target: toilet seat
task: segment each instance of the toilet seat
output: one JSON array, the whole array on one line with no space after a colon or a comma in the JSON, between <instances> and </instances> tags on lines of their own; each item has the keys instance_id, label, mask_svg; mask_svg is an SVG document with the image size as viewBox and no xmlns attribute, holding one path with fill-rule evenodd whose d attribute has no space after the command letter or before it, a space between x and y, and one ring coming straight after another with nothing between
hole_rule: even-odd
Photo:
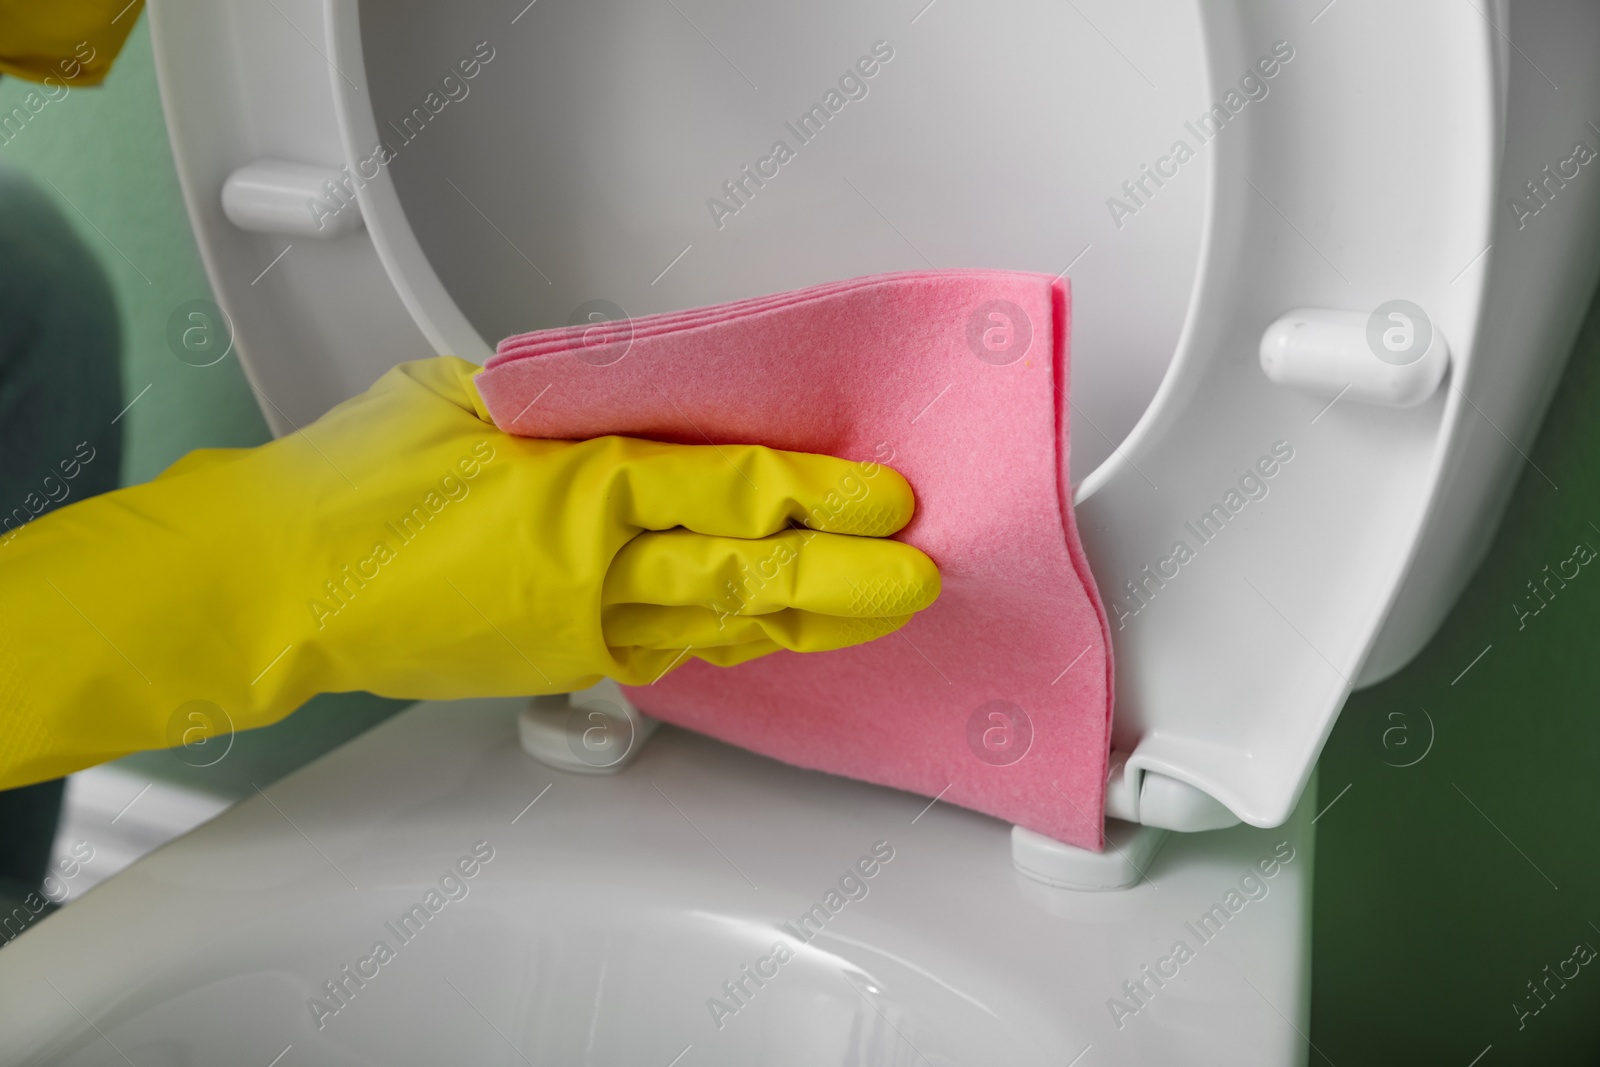
<instances>
[{"instance_id":1,"label":"toilet seat","mask_svg":"<svg viewBox=\"0 0 1600 1067\"><path fill-rule=\"evenodd\" d=\"M1099 337L1176 314L1181 325L1169 366L1148 332L1131 378L1160 386L1118 394L1106 384L1123 370L1089 330L1098 257L1073 243L1051 251L1081 281L1074 391L1076 452L1089 456L1096 423L1117 447L1079 482L1078 517L1093 569L1113 610L1118 692L1113 737L1132 781L1113 795L1163 793L1214 798L1241 820L1268 827L1288 817L1347 692L1399 668L1430 634L1472 568L1561 365L1593 267L1580 252L1595 231L1596 199L1587 185L1565 191L1569 223L1519 231L1503 207L1503 161L1578 129L1595 85L1576 83L1553 104L1512 89L1531 77L1490 22L1508 13L1440 3L1393 12L1378 5L1342 4L1335 15L1210 3L1171 17L1149 40L1180 101L1172 111L1111 110L1074 132L1097 138L1060 183L1078 196L1077 176L1118 152L1116 173L1141 177L1175 130L1189 129L1283 41L1293 53L1263 97L1226 126L1130 217L1112 208L1100 230L1152 242L1106 276L1116 317ZM217 285L241 327L240 353L279 430L310 418L393 362L441 349L483 355L506 307L477 293L516 263L531 282L503 299L538 304L537 264L493 183L540 192L533 166L495 169L505 149L487 94L450 103L432 133L465 155L475 185L427 199L428 141L418 137L356 192L365 231L323 243L301 238L265 292L238 283L279 251L284 239L244 235L219 211L214 191L254 156L312 160L333 174L370 156L379 114L401 114L472 49L465 38L492 15L496 41L536 28L537 7L509 18L495 5L452 5L447 27L424 0L363 10L351 0L306 1L275 15L219 14L182 27L156 7L158 58L180 166ZM1426 402L1404 410L1324 398L1268 381L1256 359L1261 332L1291 308L1368 310L1395 298L1418 304L1450 346L1450 374ZM901 262L867 242L846 274L921 262L902 215L861 185L817 202L796 168L792 208L768 189L707 237L730 237L724 281L762 292L818 277L754 274L736 242L760 242L763 220L791 214L829 226L825 207L855 204L844 236L870 225ZM745 294L725 288L674 299L661 288L688 276L675 230L681 209L622 165L596 169L587 200L570 166L550 179L584 219L610 200L639 227L604 231L607 241L650 238L650 269L638 272L630 313ZM1040 39L1059 31L1100 83L1154 84L1117 46L1109 7L1076 10L1089 27L1032 12ZM746 77L714 44L683 72L654 68L650 44L604 22L593 31L667 98ZM210 82L285 84L284 65L297 64L332 88L260 116L249 136L208 143L219 115L252 107L243 97L218 103ZM695 23L711 18L769 64L767 91L813 84L776 43L762 42L732 4L708 3L646 27L650 41L671 30L708 45ZM891 74L919 86L915 49L908 43L867 97L839 114L898 149L921 146L917 129L876 125L893 112ZM259 68L221 78L182 47L245 28L269 45ZM707 140L716 125L691 109L686 131L709 174L738 173L754 133ZM566 110L532 108L551 123L549 144L592 114L625 123L630 102L593 90ZM833 145L808 145L793 167L872 162L878 145L841 127ZM1132 278L1153 261L1181 259L1187 248L1199 259L1142 315ZM935 55L940 47L935 7L891 26ZM976 202L926 176L904 187L910 208L939 189L956 206ZM328 52L310 51L294 19L326 18ZM1427 196L1394 197L1394 173L1431 174ZM566 199L517 217L533 231L560 222ZM1588 16L1577 9L1520 23L1535 33ZM286 323L266 309L291 294L303 321ZM841 271L808 259L818 242L791 245L806 270ZM1001 247L1010 267L1056 269ZM533 71L491 60L482 78ZM764 131L747 103L723 112ZM1162 50L1201 36L1204 56ZM1135 198L1111 181L1093 199ZM978 48L982 26L954 24ZM649 144L657 126L624 131ZM513 126L516 144L546 143ZM620 255L603 241L590 258ZM846 61L862 47L839 39ZM1112 813L1146 819L1134 804ZM1275 464L1275 480L1248 473ZM1193 559L1174 562L1180 539Z\"/></svg>"}]
</instances>

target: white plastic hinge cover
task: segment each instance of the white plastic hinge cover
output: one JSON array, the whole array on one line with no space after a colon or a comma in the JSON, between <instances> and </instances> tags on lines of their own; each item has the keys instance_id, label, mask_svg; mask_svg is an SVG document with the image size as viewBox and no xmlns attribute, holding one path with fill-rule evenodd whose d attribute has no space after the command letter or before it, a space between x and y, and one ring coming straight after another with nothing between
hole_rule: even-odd
<instances>
[{"instance_id":1,"label":"white plastic hinge cover","mask_svg":"<svg viewBox=\"0 0 1600 1067\"><path fill-rule=\"evenodd\" d=\"M1184 832L1200 832L1236 826L1242 821L1232 811L1207 793L1189 784L1160 773L1146 772L1140 777L1138 819L1144 825Z\"/></svg>"},{"instance_id":2,"label":"white plastic hinge cover","mask_svg":"<svg viewBox=\"0 0 1600 1067\"><path fill-rule=\"evenodd\" d=\"M1108 819L1117 819L1133 822L1139 822L1139 784L1142 776L1138 773L1128 773L1126 766L1128 753L1113 750L1110 755L1105 800L1105 814Z\"/></svg>"},{"instance_id":3,"label":"white plastic hinge cover","mask_svg":"<svg viewBox=\"0 0 1600 1067\"><path fill-rule=\"evenodd\" d=\"M362 216L347 171L273 158L260 158L234 171L225 181L221 195L224 213L233 224L247 231L315 239L333 239L355 231L362 227Z\"/></svg>"},{"instance_id":4,"label":"white plastic hinge cover","mask_svg":"<svg viewBox=\"0 0 1600 1067\"><path fill-rule=\"evenodd\" d=\"M1150 771L1130 771L1127 766L1129 753L1114 750L1109 758L1105 805L1108 827L1112 819L1183 832L1199 832L1238 825L1241 820L1231 811L1204 791L1163 774Z\"/></svg>"},{"instance_id":5,"label":"white plastic hinge cover","mask_svg":"<svg viewBox=\"0 0 1600 1067\"><path fill-rule=\"evenodd\" d=\"M592 774L614 774L629 764L659 723L641 713L624 697L616 683L606 678L596 685L576 693L532 698L518 719L519 739L524 752L548 766L575 773Z\"/></svg>"},{"instance_id":6,"label":"white plastic hinge cover","mask_svg":"<svg viewBox=\"0 0 1600 1067\"><path fill-rule=\"evenodd\" d=\"M1260 364L1270 381L1319 395L1391 407L1410 407L1422 403L1436 391L1450 364L1448 343L1421 307L1407 300L1390 300L1370 312L1299 308L1282 315L1265 330L1259 345Z\"/></svg>"},{"instance_id":7,"label":"white plastic hinge cover","mask_svg":"<svg viewBox=\"0 0 1600 1067\"><path fill-rule=\"evenodd\" d=\"M1018 826L1012 828L1012 860L1018 872L1035 881L1059 888L1086 891L1106 891L1130 888L1140 881L1167 835L1167 831L1108 818L1105 830L1105 849L1096 852L1063 843Z\"/></svg>"}]
</instances>

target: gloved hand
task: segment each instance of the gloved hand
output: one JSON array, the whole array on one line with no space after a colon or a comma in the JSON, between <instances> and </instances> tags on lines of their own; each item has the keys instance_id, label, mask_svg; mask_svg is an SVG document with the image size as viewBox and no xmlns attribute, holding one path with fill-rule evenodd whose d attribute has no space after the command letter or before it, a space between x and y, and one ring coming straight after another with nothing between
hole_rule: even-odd
<instances>
[{"instance_id":1,"label":"gloved hand","mask_svg":"<svg viewBox=\"0 0 1600 1067\"><path fill-rule=\"evenodd\" d=\"M615 437L568 443L511 437L495 428L471 383L472 363L443 357L404 365L304 429L258 448L193 452L150 483L89 499L43 516L0 542L0 789L48 778L129 752L178 743L170 728L179 708L197 699L215 703L240 729L271 723L319 692L357 690L414 699L565 692L610 678L647 685L691 656L727 666L782 648L811 651L843 647L889 633L938 596L939 576L930 559L908 545L884 539L911 519L914 497L902 477L885 467L753 446L686 446Z\"/></svg>"}]
</instances>

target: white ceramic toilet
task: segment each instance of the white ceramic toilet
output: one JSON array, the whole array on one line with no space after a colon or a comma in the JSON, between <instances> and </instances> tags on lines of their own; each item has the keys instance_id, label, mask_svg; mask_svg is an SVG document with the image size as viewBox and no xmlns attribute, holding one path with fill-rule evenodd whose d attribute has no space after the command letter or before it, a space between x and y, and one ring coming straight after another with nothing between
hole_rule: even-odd
<instances>
[{"instance_id":1,"label":"white ceramic toilet","mask_svg":"<svg viewBox=\"0 0 1600 1067\"><path fill-rule=\"evenodd\" d=\"M568 322L595 300L630 315L708 304L882 270L982 266L1069 273L1073 281L1073 463L1079 524L1111 617L1118 676L1108 851L1092 856L940 802L784 766L635 716L617 758L586 759L576 735L611 695L418 705L135 864L0 952L0 1061L35 1064L1053 1064L1300 1064L1308 1057L1314 764L1347 693L1395 672L1428 640L1486 547L1596 282L1592 249L1600 232L1599 8L1583 3L1176 3L920 0L795 5L708 0L214 0L151 0L152 27L169 128L194 227L223 309L196 325L229 335L276 432L292 432L399 361L446 351L482 361L501 335ZM741 178L781 138L796 150L759 188ZM843 102L803 141L788 126L837 88Z\"/></svg>"}]
</instances>

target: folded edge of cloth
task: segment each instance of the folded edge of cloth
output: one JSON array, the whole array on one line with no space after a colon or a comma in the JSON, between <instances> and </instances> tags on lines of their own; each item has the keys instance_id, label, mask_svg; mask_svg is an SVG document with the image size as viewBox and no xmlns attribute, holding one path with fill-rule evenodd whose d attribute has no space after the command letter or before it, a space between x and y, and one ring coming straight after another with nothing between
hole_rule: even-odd
<instances>
[{"instance_id":1,"label":"folded edge of cloth","mask_svg":"<svg viewBox=\"0 0 1600 1067\"><path fill-rule=\"evenodd\" d=\"M870 493L873 464L887 464L904 474L917 494L918 514L897 537L927 552L942 570L942 597L897 633L854 648L803 655L784 651L729 669L692 659L651 686L628 689L629 698L650 715L790 763L896 787L984 812L1080 847L1101 849L1112 701L1111 645L1105 613L1077 535L1068 470L1070 300L1067 282L1040 273L966 270L878 275L701 309L548 330L507 338L476 382L498 426L514 434L567 440L618 434L691 444L751 443L859 460L861 477L839 491L857 500Z\"/></svg>"}]
</instances>

